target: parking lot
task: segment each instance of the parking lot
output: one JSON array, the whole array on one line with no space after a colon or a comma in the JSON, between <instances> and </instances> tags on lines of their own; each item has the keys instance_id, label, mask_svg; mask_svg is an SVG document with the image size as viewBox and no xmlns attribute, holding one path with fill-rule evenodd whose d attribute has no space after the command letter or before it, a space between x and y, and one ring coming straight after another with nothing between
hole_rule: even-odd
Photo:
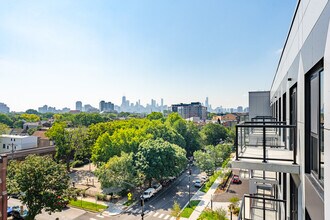
<instances>
[{"instance_id":1,"label":"parking lot","mask_svg":"<svg viewBox=\"0 0 330 220\"><path fill-rule=\"evenodd\" d=\"M240 198L240 199L242 198L244 194L248 194L249 192L249 183L248 179L244 178L243 179L241 175L240 178L241 182L240 184L236 184L230 183L230 185L227 191L228 192L224 192L217 194L216 193L213 197L213 201L216 202L228 202L230 198L235 197L233 196ZM239 175L239 171L237 170L233 170L233 174Z\"/></svg>"}]
</instances>

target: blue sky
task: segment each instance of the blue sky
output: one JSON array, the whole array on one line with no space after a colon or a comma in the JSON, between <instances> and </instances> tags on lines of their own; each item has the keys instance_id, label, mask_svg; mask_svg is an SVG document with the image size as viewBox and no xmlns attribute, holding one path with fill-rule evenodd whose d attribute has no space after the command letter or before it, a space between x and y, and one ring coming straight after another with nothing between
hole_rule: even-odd
<instances>
[{"instance_id":1,"label":"blue sky","mask_svg":"<svg viewBox=\"0 0 330 220\"><path fill-rule=\"evenodd\" d=\"M152 98L160 102L160 98L164 98L165 104L196 101L204 102L207 95L212 106L234 107L248 105L248 91L259 90L269 90L289 28L296 4L296 0L225 0L131 0L119 1L109 0L85 1L81 0L25 1L0 1L0 74L1 82L0 102L5 102L13 111L24 111L29 108L36 109L45 104L59 108L68 107L74 109L75 101L81 100L84 104L88 103L97 107L100 100L110 101L120 105L122 95L135 102L140 99L142 104L150 103Z\"/></svg>"}]
</instances>

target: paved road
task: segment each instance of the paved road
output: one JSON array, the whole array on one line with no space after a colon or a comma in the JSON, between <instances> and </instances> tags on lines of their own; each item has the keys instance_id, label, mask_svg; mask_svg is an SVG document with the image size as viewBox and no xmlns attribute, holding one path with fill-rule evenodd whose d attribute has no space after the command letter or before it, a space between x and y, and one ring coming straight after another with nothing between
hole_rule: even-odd
<instances>
[{"instance_id":1,"label":"paved road","mask_svg":"<svg viewBox=\"0 0 330 220\"><path fill-rule=\"evenodd\" d=\"M189 176L187 172L184 172L181 176L176 179L170 186L164 188L154 197L148 201L145 202L144 212L145 214L144 219L149 220L160 220L158 219L172 220L175 218L170 215L172 206L175 200L180 204L181 209L188 201L189 195L188 191L189 180ZM120 215L116 216L102 216L98 214L87 213L76 218L75 220L90 220L113 219L124 219L126 220L141 219L141 215L142 209L139 203L129 209L124 213ZM191 187L191 198L198 189L193 186L193 180L196 179L200 172L197 168L193 166L192 169L192 174L190 179Z\"/></svg>"}]
</instances>

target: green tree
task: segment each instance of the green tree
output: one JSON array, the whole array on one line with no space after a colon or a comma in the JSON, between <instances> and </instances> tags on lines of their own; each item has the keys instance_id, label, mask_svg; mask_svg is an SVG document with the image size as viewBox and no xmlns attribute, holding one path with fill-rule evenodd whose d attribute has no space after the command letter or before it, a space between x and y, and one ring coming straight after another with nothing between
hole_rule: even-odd
<instances>
[{"instance_id":1,"label":"green tree","mask_svg":"<svg viewBox=\"0 0 330 220\"><path fill-rule=\"evenodd\" d=\"M202 128L201 132L201 136L204 144L207 145L214 145L214 146L226 140L228 136L227 131L227 129L223 126L219 124L217 124L209 123Z\"/></svg>"},{"instance_id":2,"label":"green tree","mask_svg":"<svg viewBox=\"0 0 330 220\"><path fill-rule=\"evenodd\" d=\"M180 219L180 215L181 209L180 204L176 201L175 200L171 211L171 215L175 217L176 217L177 220Z\"/></svg>"},{"instance_id":3,"label":"green tree","mask_svg":"<svg viewBox=\"0 0 330 220\"><path fill-rule=\"evenodd\" d=\"M98 169L97 168L96 174L98 178L101 183L102 187L122 187L127 189L132 187L136 185L140 185L141 184L139 176L134 165L133 157L133 153L129 154L122 152L121 156L115 156L109 159L109 161Z\"/></svg>"},{"instance_id":4,"label":"green tree","mask_svg":"<svg viewBox=\"0 0 330 220\"><path fill-rule=\"evenodd\" d=\"M5 124L11 127L13 123L13 121L10 117L5 114L0 113L0 123L1 123Z\"/></svg>"},{"instance_id":5,"label":"green tree","mask_svg":"<svg viewBox=\"0 0 330 220\"><path fill-rule=\"evenodd\" d=\"M83 127L79 127L74 129L68 129L66 123L62 122L57 122L59 123L55 123L46 133L46 136L55 141L56 150L56 154L55 157L57 160L61 160L65 162L66 163L67 171L70 171L70 160L74 158L76 152L77 152L84 147L84 140L87 135L87 129Z\"/></svg>"},{"instance_id":6,"label":"green tree","mask_svg":"<svg viewBox=\"0 0 330 220\"><path fill-rule=\"evenodd\" d=\"M214 171L216 167L215 168L215 163L212 156L208 153L204 152L200 150L196 151L195 151L193 155L194 155L195 162L198 168L202 171Z\"/></svg>"},{"instance_id":7,"label":"green tree","mask_svg":"<svg viewBox=\"0 0 330 220\"><path fill-rule=\"evenodd\" d=\"M146 178L149 182L149 187L153 178L159 181L166 177L175 176L179 174L184 168L186 166L187 160L185 156L186 154L185 150L174 144L164 141L161 138L156 140L147 140L140 144L138 151L136 155L136 164L139 171L144 174Z\"/></svg>"},{"instance_id":8,"label":"green tree","mask_svg":"<svg viewBox=\"0 0 330 220\"><path fill-rule=\"evenodd\" d=\"M27 122L36 122L40 121L40 117L39 116L35 114L31 114L23 113L24 114L20 115L20 118L26 121Z\"/></svg>"},{"instance_id":9,"label":"green tree","mask_svg":"<svg viewBox=\"0 0 330 220\"><path fill-rule=\"evenodd\" d=\"M31 109L29 109L24 112L28 114L33 114L37 115L40 114L37 110Z\"/></svg>"},{"instance_id":10,"label":"green tree","mask_svg":"<svg viewBox=\"0 0 330 220\"><path fill-rule=\"evenodd\" d=\"M43 209L49 212L61 211L63 208L62 204L66 196L68 196L69 182L69 176L68 176L64 166L56 163L49 157L43 157L32 155L28 155L24 161L20 162L15 161L8 164L8 168L7 185L9 193L20 193L20 199L27 207L29 211L28 216L24 219L34 220L36 215L41 213Z\"/></svg>"},{"instance_id":11,"label":"green tree","mask_svg":"<svg viewBox=\"0 0 330 220\"><path fill-rule=\"evenodd\" d=\"M163 120L164 118L162 113L158 112L153 112L147 115L147 119L152 120Z\"/></svg>"},{"instance_id":12,"label":"green tree","mask_svg":"<svg viewBox=\"0 0 330 220\"><path fill-rule=\"evenodd\" d=\"M9 132L10 128L9 129L8 125L1 123L0 124L0 134L7 134Z\"/></svg>"}]
</instances>

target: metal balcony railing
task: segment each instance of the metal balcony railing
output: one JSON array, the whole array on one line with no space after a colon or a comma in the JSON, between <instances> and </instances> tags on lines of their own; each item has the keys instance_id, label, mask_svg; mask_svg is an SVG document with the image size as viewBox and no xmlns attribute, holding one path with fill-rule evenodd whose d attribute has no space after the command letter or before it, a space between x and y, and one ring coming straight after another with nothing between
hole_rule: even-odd
<instances>
[{"instance_id":1,"label":"metal balcony railing","mask_svg":"<svg viewBox=\"0 0 330 220\"><path fill-rule=\"evenodd\" d=\"M238 220L279 220L286 219L286 201L284 200L276 199L266 195L244 195L241 203L240 210L238 217Z\"/></svg>"},{"instance_id":2,"label":"metal balcony railing","mask_svg":"<svg viewBox=\"0 0 330 220\"><path fill-rule=\"evenodd\" d=\"M296 125L286 125L286 122L276 121L272 118L256 118L250 122L244 122L236 125L236 138L235 142L236 152L236 160L243 159L263 160L261 162L266 162L271 160L284 161L291 161L296 165Z\"/></svg>"}]
</instances>

